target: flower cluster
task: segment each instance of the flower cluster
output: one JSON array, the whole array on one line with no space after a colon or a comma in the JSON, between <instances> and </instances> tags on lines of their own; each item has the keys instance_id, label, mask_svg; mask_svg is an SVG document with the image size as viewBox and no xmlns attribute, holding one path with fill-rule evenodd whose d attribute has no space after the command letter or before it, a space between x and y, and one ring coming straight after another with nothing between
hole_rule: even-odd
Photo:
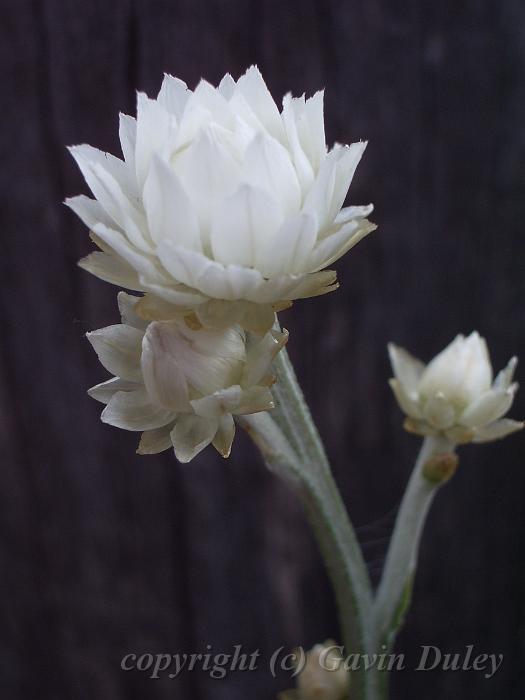
<instances>
[{"instance_id":1,"label":"flower cluster","mask_svg":"<svg viewBox=\"0 0 525 700\"><path fill-rule=\"evenodd\" d=\"M144 431L139 452L153 452L173 444L177 456L185 462L211 441L223 455L228 455L233 435L232 414L269 409L273 403L265 379L270 358L284 344L284 336L272 332L276 312L290 306L294 300L328 293L337 287L335 271L325 269L376 227L367 220L373 205L342 207L366 142L335 146L328 152L325 141L322 91L308 99L285 96L279 111L256 67L252 67L236 81L227 74L216 89L203 79L193 91L175 77L166 75L156 100L138 93L137 117L120 116L120 136L123 160L84 144L70 149L95 199L81 195L65 201L87 226L98 249L79 262L81 266L99 278L142 295L133 299L121 296L127 322L88 335L103 364L118 377L91 390L92 395L108 403L102 420L124 428Z\"/></svg>"},{"instance_id":2,"label":"flower cluster","mask_svg":"<svg viewBox=\"0 0 525 700\"><path fill-rule=\"evenodd\" d=\"M503 417L511 407L518 385L512 381L517 360L514 356L493 381L492 367L485 341L476 331L465 337L461 334L426 366L403 349L390 343L389 347L390 359L395 377L389 382L400 407L407 416L405 427L408 431L423 435L442 435L454 444L473 442L485 442L498 439L523 428L524 423L504 418Z\"/></svg>"}]
</instances>

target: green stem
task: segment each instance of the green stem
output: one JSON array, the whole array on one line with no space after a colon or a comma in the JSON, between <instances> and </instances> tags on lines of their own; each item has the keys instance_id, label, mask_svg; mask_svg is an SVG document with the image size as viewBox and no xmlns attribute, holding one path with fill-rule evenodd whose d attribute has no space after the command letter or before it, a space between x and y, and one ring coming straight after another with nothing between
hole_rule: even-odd
<instances>
[{"instance_id":1,"label":"green stem","mask_svg":"<svg viewBox=\"0 0 525 700\"><path fill-rule=\"evenodd\" d=\"M244 417L241 421L261 450L269 467L294 484L301 497L332 581L339 611L341 630L346 654L363 654L368 652L371 633L367 626L371 619L372 597L370 582L365 562L345 507L333 478L325 451L287 354L283 349L276 359L275 365L278 381L274 388L277 406L271 417L267 414L258 414ZM361 670L351 674L351 700L372 700L376 698L366 689L373 684L372 673Z\"/></svg>"},{"instance_id":2,"label":"green stem","mask_svg":"<svg viewBox=\"0 0 525 700\"><path fill-rule=\"evenodd\" d=\"M393 532L380 584L377 591L374 606L374 623L375 637L374 644L378 649L382 644L390 652L396 635L403 623L405 614L410 604L412 585L416 569L419 546L425 522L432 502L440 486L448 479L452 472L440 472L439 465L455 469L456 459L453 454L454 446L443 438L433 436L424 438L422 446L402 501ZM439 455L443 455L443 463L437 462L435 475L428 473L428 465L432 465L431 459Z\"/></svg>"}]
</instances>

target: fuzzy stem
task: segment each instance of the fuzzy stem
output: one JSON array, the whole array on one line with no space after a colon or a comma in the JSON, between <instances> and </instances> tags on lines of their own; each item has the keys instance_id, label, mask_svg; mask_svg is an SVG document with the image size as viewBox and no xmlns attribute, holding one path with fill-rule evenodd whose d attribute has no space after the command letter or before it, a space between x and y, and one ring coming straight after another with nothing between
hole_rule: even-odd
<instances>
[{"instance_id":1,"label":"fuzzy stem","mask_svg":"<svg viewBox=\"0 0 525 700\"><path fill-rule=\"evenodd\" d=\"M392 647L395 637L403 622L405 614L410 604L412 584L416 569L419 546L425 522L432 502L441 485L447 481L453 473L457 464L457 458L453 452L455 446L443 438L432 436L425 438L404 495L396 521L379 587L375 598L374 611L375 646L385 645L389 651Z\"/></svg>"}]
</instances>

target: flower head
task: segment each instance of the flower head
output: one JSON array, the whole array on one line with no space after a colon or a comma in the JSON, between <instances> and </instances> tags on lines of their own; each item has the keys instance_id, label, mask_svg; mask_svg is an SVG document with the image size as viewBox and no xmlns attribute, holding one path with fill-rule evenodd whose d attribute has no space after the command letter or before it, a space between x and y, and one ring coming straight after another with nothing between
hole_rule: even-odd
<instances>
[{"instance_id":1,"label":"flower head","mask_svg":"<svg viewBox=\"0 0 525 700\"><path fill-rule=\"evenodd\" d=\"M501 438L522 428L524 423L503 418L511 406L518 386L512 380L517 361L514 356L493 382L492 366L485 341L476 331L465 337L461 334L426 366L403 349L390 343L389 348L390 358L395 377L390 380L390 385L402 410L408 415L404 426L410 431L423 435L442 434L453 443L484 442Z\"/></svg>"},{"instance_id":2,"label":"flower head","mask_svg":"<svg viewBox=\"0 0 525 700\"><path fill-rule=\"evenodd\" d=\"M140 454L158 453L173 446L177 457L182 462L188 462L210 443L225 457L229 455L235 430L233 416L268 410L274 406L269 387L274 380L269 371L271 362L286 341L288 335L273 330L262 336L253 336L236 326L223 330L193 330L182 320L148 323L138 317L135 310L139 298L121 292L118 297L122 323L86 334L102 364L116 377L90 388L89 395L107 405L101 416L103 422L131 431L143 431L138 450Z\"/></svg>"},{"instance_id":3,"label":"flower head","mask_svg":"<svg viewBox=\"0 0 525 700\"><path fill-rule=\"evenodd\" d=\"M137 310L143 318L163 320L186 314L200 325L222 327L239 322L247 329L263 331L272 326L274 311L287 307L292 300L326 293L336 288L336 273L325 269L376 227L366 219L373 206L341 207L366 144L337 145L328 152L325 143L322 91L307 100L286 95L280 112L256 67L252 67L237 81L227 74L216 89L203 79L193 92L180 80L166 74L157 100L138 93L137 118L120 115L120 137L124 161L86 145L70 148L96 200L81 195L66 201L92 231L93 240L101 249L81 261L81 266L108 282L147 293Z\"/></svg>"}]
</instances>

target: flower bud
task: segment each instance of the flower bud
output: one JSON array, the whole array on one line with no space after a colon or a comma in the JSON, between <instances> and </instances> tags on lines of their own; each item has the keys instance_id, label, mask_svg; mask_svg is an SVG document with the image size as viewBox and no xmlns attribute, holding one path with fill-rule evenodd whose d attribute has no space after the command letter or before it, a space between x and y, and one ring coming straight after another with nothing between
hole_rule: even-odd
<instances>
[{"instance_id":1,"label":"flower bud","mask_svg":"<svg viewBox=\"0 0 525 700\"><path fill-rule=\"evenodd\" d=\"M343 700L348 688L348 674L344 668L339 648L331 641L327 641L322 644L315 645L306 655L306 662L304 667L297 677L297 687L299 700Z\"/></svg>"},{"instance_id":2,"label":"flower bud","mask_svg":"<svg viewBox=\"0 0 525 700\"><path fill-rule=\"evenodd\" d=\"M390 380L390 385L401 408L407 416L405 426L408 431L422 435L441 435L454 445L469 442L485 442L501 438L522 428L524 423L502 418L511 406L518 385L512 381L518 358L512 358L505 369L500 372L494 381L491 363L485 341L476 331L465 337L461 334L426 366L403 349L390 343L389 348L390 358L395 377Z\"/></svg>"}]
</instances>

